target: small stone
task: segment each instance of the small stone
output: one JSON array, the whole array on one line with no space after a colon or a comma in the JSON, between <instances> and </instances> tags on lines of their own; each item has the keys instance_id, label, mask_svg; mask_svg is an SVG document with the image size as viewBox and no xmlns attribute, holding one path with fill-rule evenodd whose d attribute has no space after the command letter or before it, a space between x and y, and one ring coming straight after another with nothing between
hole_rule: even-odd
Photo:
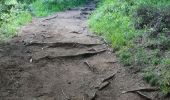
<instances>
[{"instance_id":1,"label":"small stone","mask_svg":"<svg viewBox=\"0 0 170 100\"><path fill-rule=\"evenodd\" d=\"M33 61L32 57L30 60L30 63L34 62Z\"/></svg>"}]
</instances>

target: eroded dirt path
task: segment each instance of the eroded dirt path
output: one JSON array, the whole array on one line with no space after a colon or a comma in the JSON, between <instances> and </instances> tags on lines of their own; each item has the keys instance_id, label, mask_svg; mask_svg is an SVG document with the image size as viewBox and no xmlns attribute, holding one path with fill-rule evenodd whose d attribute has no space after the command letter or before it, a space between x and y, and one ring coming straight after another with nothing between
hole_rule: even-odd
<instances>
[{"instance_id":1,"label":"eroded dirt path","mask_svg":"<svg viewBox=\"0 0 170 100\"><path fill-rule=\"evenodd\" d=\"M1 44L0 49L0 100L93 100L146 100L146 98L142 98L141 96L134 93L128 93L122 94L122 91L130 90L149 87L149 85L144 82L140 76L126 69L119 64L114 54L101 39L95 36L90 34L88 30L87 23L87 17L90 12L94 9L95 4L88 4L88 6L63 12L61 12L49 17L38 19L34 19L30 24L23 27L19 33L17 37L14 38L7 43ZM149 94L150 98L155 98L155 92Z\"/></svg>"}]
</instances>

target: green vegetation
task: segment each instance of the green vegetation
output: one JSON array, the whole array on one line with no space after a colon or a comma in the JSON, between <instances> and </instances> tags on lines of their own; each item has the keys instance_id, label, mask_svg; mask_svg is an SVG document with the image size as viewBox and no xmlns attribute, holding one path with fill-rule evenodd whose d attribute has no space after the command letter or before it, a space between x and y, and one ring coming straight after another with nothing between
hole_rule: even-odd
<instances>
[{"instance_id":1,"label":"green vegetation","mask_svg":"<svg viewBox=\"0 0 170 100\"><path fill-rule=\"evenodd\" d=\"M86 0L36 0L36 1L32 3L32 5L33 13L37 16L46 16L57 11L61 11L67 9L78 6L83 4Z\"/></svg>"},{"instance_id":2,"label":"green vegetation","mask_svg":"<svg viewBox=\"0 0 170 100\"><path fill-rule=\"evenodd\" d=\"M64 9L69 9L69 8L81 5L87 1L85 0L0 0L0 40L4 40L7 38L15 36L18 29L21 25L31 22L32 18L32 16L38 16L36 17L46 16L51 14L57 11L66 10Z\"/></svg>"},{"instance_id":3,"label":"green vegetation","mask_svg":"<svg viewBox=\"0 0 170 100\"><path fill-rule=\"evenodd\" d=\"M99 6L99 7L94 13L90 19L89 23L91 30L99 34L99 35L103 35L108 39L106 40L112 41L112 44L114 48L118 48L121 46L125 45L129 39L130 39L136 35L138 34L133 26L133 22L131 19L132 15L129 14L133 11L133 7L132 5L131 7L129 2L124 2L123 0L119 2L116 0L103 0Z\"/></svg>"},{"instance_id":4,"label":"green vegetation","mask_svg":"<svg viewBox=\"0 0 170 100\"><path fill-rule=\"evenodd\" d=\"M0 1L0 40L4 40L8 37L10 37L14 36L16 32L19 27L20 26L31 21L32 18L30 13L28 11L24 10L23 5L22 5L14 0L7 0L3 1Z\"/></svg>"},{"instance_id":5,"label":"green vegetation","mask_svg":"<svg viewBox=\"0 0 170 100\"><path fill-rule=\"evenodd\" d=\"M140 71L146 81L155 86L159 86L162 91L161 93L166 94L170 93L170 23L170 11L169 13L170 5L170 0L100 0L98 7L91 16L89 20L89 26L92 31L99 35L103 36L112 43L113 48L117 50L117 54L123 64L132 68L133 70Z\"/></svg>"},{"instance_id":6,"label":"green vegetation","mask_svg":"<svg viewBox=\"0 0 170 100\"><path fill-rule=\"evenodd\" d=\"M89 25L92 31L100 35L104 35L109 41L112 41L112 44L114 48L119 48L122 46L126 45L128 41L139 34L143 30L138 30L134 29L136 28L135 24L143 20L138 17L137 16L137 10L141 10L139 9L142 8L148 7L148 9L151 9L150 6L161 9L162 6L166 7L169 2L170 5L170 1L166 0L158 1L160 0L101 0L101 1L99 4L98 9L94 12L89 21Z\"/></svg>"}]
</instances>

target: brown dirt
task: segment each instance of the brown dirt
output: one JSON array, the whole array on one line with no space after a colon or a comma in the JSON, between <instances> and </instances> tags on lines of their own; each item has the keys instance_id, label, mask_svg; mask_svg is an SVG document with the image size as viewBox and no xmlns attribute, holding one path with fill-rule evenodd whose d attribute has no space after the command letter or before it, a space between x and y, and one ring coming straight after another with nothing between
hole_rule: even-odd
<instances>
[{"instance_id":1,"label":"brown dirt","mask_svg":"<svg viewBox=\"0 0 170 100\"><path fill-rule=\"evenodd\" d=\"M61 12L45 18L36 18L29 24L25 26L18 32L18 36L12 39L5 43L1 44L0 49L0 100L93 100L91 99L98 100L147 100L134 93L128 93L122 94L123 91L136 89L150 87L148 84L143 81L141 76L121 66L115 56L115 55L108 47L99 37L92 35L88 32L87 21L88 15L95 6L94 4L88 4L87 6L70 10L69 11ZM145 93L145 94L152 97L155 100L158 93L154 92Z\"/></svg>"}]
</instances>

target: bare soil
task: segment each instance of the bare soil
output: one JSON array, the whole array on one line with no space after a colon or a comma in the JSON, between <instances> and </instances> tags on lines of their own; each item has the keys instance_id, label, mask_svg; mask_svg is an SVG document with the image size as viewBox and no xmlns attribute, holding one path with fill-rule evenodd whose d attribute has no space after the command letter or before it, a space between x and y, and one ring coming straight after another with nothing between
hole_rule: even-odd
<instances>
[{"instance_id":1,"label":"bare soil","mask_svg":"<svg viewBox=\"0 0 170 100\"><path fill-rule=\"evenodd\" d=\"M25 26L18 32L18 36L12 39L7 42L1 44L0 49L0 100L147 100L147 97L132 92L122 93L125 91L143 88L150 88L150 86L144 81L140 75L122 66L118 61L114 53L101 38L91 34L88 29L87 20L90 13L95 8L95 4L89 2L86 6L69 10L64 12L60 12L51 16L43 18L36 18L29 24ZM153 100L157 100L157 92L140 92Z\"/></svg>"}]
</instances>

